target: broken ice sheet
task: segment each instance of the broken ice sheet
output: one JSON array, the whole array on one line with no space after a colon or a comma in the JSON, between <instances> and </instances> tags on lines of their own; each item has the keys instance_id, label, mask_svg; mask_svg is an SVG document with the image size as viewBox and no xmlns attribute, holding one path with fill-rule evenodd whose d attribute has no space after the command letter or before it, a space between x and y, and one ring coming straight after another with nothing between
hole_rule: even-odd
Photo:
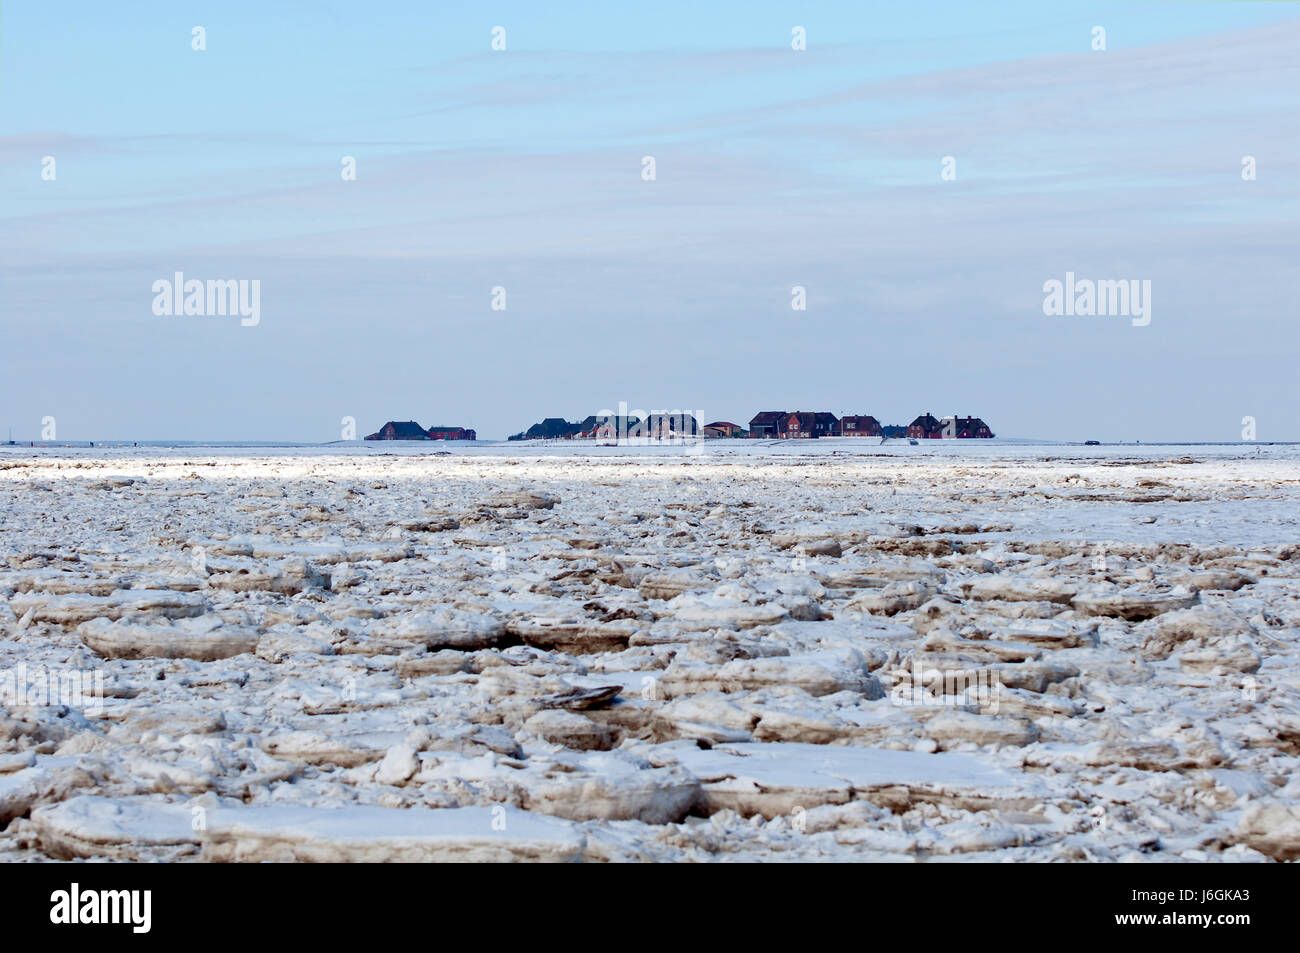
<instances>
[{"instance_id":1,"label":"broken ice sheet","mask_svg":"<svg viewBox=\"0 0 1300 953\"><path fill-rule=\"evenodd\" d=\"M0 583L0 851L6 858L199 859L568 859L885 858L1125 860L1160 852L1214 862L1296 857L1294 758L1300 753L1296 512L1300 455L1289 447L1257 460L1219 450L1108 449L961 448L941 456L913 448L771 447L733 440L690 462L693 493L682 493L676 460L643 448L478 448L435 457L326 451L77 452L77 468L51 455L0 470L0 502L6 514ZM103 692L92 707L57 694L73 675ZM994 680L991 699L944 687L962 674ZM68 520L45 520L51 490Z\"/></svg>"}]
</instances>

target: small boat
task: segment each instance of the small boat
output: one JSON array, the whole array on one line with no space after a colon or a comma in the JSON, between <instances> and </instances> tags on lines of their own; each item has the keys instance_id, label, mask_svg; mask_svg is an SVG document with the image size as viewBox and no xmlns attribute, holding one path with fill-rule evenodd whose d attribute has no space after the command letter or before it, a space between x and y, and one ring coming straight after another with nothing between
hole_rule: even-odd
<instances>
[{"instance_id":1,"label":"small boat","mask_svg":"<svg viewBox=\"0 0 1300 953\"><path fill-rule=\"evenodd\" d=\"M912 445L919 445L919 441L918 440L913 438L909 438L909 444Z\"/></svg>"}]
</instances>

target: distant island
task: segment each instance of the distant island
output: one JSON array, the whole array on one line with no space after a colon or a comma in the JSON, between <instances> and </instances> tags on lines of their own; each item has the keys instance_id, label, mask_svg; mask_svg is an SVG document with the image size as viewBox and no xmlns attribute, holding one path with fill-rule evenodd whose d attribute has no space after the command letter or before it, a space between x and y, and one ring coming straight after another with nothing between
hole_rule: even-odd
<instances>
[{"instance_id":1,"label":"distant island","mask_svg":"<svg viewBox=\"0 0 1300 953\"><path fill-rule=\"evenodd\" d=\"M508 440L657 438L691 436L706 438L813 439L825 437L869 437L926 439L937 438L992 438L996 436L981 418L956 416L939 419L928 413L918 416L911 424L882 426L875 417L867 415L848 415L841 417L829 412L763 411L751 418L747 429L728 421L715 421L701 426L690 414L649 414L644 418L610 415L593 415L575 423L559 417L546 418L520 433L510 436Z\"/></svg>"},{"instance_id":2,"label":"distant island","mask_svg":"<svg viewBox=\"0 0 1300 953\"><path fill-rule=\"evenodd\" d=\"M689 413L651 413L643 417L600 413L572 422L560 417L548 417L507 439L511 441L568 439L593 440L660 439L690 437L713 439L813 439L825 437L866 437L928 439L950 439L992 438L996 435L981 418L973 416L937 418L928 412L915 418L909 425L881 425L874 415L847 415L839 417L831 412L767 411L757 413L746 428L729 421L715 421L702 425ZM425 428L414 420L389 422L364 440L477 440L476 430L460 426L437 426Z\"/></svg>"}]
</instances>

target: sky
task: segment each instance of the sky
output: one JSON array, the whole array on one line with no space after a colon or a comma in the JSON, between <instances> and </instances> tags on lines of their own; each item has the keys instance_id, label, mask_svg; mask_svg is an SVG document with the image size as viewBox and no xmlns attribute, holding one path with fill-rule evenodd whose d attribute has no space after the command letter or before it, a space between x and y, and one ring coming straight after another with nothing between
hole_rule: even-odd
<instances>
[{"instance_id":1,"label":"sky","mask_svg":"<svg viewBox=\"0 0 1300 953\"><path fill-rule=\"evenodd\" d=\"M1300 345L1293 285L1300 242L1300 5L1244 2L589 3L75 2L0 3L0 422L18 440L39 440L52 417L60 440L337 440L351 417L359 437L394 419L474 427L481 438L500 439L550 415L577 419L618 405L745 423L760 410L830 410L904 424L923 412L982 416L1000 436L1059 440L1238 441L1250 417L1258 440L1300 440ZM1151 282L1149 324L1125 316L1045 315L1044 284L1080 279ZM229 315L155 314L155 281L184 278L259 281L258 324Z\"/></svg>"}]
</instances>

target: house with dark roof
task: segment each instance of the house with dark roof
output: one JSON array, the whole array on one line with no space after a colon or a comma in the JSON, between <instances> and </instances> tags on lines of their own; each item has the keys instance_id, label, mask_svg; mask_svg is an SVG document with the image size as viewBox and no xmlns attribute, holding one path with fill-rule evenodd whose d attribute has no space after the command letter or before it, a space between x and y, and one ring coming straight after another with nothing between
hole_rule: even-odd
<instances>
[{"instance_id":1,"label":"house with dark roof","mask_svg":"<svg viewBox=\"0 0 1300 953\"><path fill-rule=\"evenodd\" d=\"M839 420L834 414L827 412L794 412L786 415L778 424L776 436L782 439L813 439L821 437L838 435Z\"/></svg>"},{"instance_id":2,"label":"house with dark roof","mask_svg":"<svg viewBox=\"0 0 1300 953\"><path fill-rule=\"evenodd\" d=\"M377 432L366 436L364 440L425 440L430 439L427 431L414 421L399 422L395 421L389 421Z\"/></svg>"},{"instance_id":3,"label":"house with dark roof","mask_svg":"<svg viewBox=\"0 0 1300 953\"><path fill-rule=\"evenodd\" d=\"M476 432L472 429L456 426L443 426L431 426L426 432L429 440L476 440Z\"/></svg>"},{"instance_id":4,"label":"house with dark roof","mask_svg":"<svg viewBox=\"0 0 1300 953\"><path fill-rule=\"evenodd\" d=\"M942 422L928 412L917 417L907 427L907 437L915 439L942 438Z\"/></svg>"},{"instance_id":5,"label":"house with dark roof","mask_svg":"<svg viewBox=\"0 0 1300 953\"><path fill-rule=\"evenodd\" d=\"M980 418L970 416L963 418L956 415L939 420L928 413L919 416L908 426L907 433L908 438L925 439L960 438L991 438L995 436L986 423Z\"/></svg>"},{"instance_id":6,"label":"house with dark roof","mask_svg":"<svg viewBox=\"0 0 1300 953\"><path fill-rule=\"evenodd\" d=\"M575 436L580 438L597 439L604 441L624 439L637 428L640 422L638 417L612 414L590 415L581 422L579 431Z\"/></svg>"},{"instance_id":7,"label":"house with dark roof","mask_svg":"<svg viewBox=\"0 0 1300 953\"><path fill-rule=\"evenodd\" d=\"M872 437L885 435L883 429L877 419L872 416L858 415L846 415L840 419L839 435L849 437Z\"/></svg>"},{"instance_id":8,"label":"house with dark roof","mask_svg":"<svg viewBox=\"0 0 1300 953\"><path fill-rule=\"evenodd\" d=\"M839 435L840 420L831 412L806 412L766 411L758 413L750 422L750 436L757 438L798 439L810 439Z\"/></svg>"},{"instance_id":9,"label":"house with dark roof","mask_svg":"<svg viewBox=\"0 0 1300 953\"><path fill-rule=\"evenodd\" d=\"M821 437L836 436L840 430L840 419L831 412L816 412L814 423L814 432L816 436Z\"/></svg>"},{"instance_id":10,"label":"house with dark roof","mask_svg":"<svg viewBox=\"0 0 1300 953\"><path fill-rule=\"evenodd\" d=\"M650 413L636 429L636 435L656 439L663 439L698 435L699 425L692 414L680 413Z\"/></svg>"},{"instance_id":11,"label":"house with dark roof","mask_svg":"<svg viewBox=\"0 0 1300 953\"><path fill-rule=\"evenodd\" d=\"M964 418L956 417L956 437L961 438L991 438L995 436L989 427L981 418L968 416Z\"/></svg>"},{"instance_id":12,"label":"house with dark roof","mask_svg":"<svg viewBox=\"0 0 1300 953\"><path fill-rule=\"evenodd\" d=\"M545 439L588 439L613 440L642 435L643 423L638 417L612 414L590 415L581 421L570 422L562 418L546 418L522 432L508 437L510 441Z\"/></svg>"},{"instance_id":13,"label":"house with dark roof","mask_svg":"<svg viewBox=\"0 0 1300 953\"><path fill-rule=\"evenodd\" d=\"M571 423L562 418L545 418L539 423L533 425L524 432L510 436L508 440L556 439L575 436L582 428L582 423Z\"/></svg>"},{"instance_id":14,"label":"house with dark roof","mask_svg":"<svg viewBox=\"0 0 1300 953\"><path fill-rule=\"evenodd\" d=\"M771 438L776 437L779 422L789 415L784 411L765 411L757 414L749 423L750 436L754 438Z\"/></svg>"}]
</instances>

